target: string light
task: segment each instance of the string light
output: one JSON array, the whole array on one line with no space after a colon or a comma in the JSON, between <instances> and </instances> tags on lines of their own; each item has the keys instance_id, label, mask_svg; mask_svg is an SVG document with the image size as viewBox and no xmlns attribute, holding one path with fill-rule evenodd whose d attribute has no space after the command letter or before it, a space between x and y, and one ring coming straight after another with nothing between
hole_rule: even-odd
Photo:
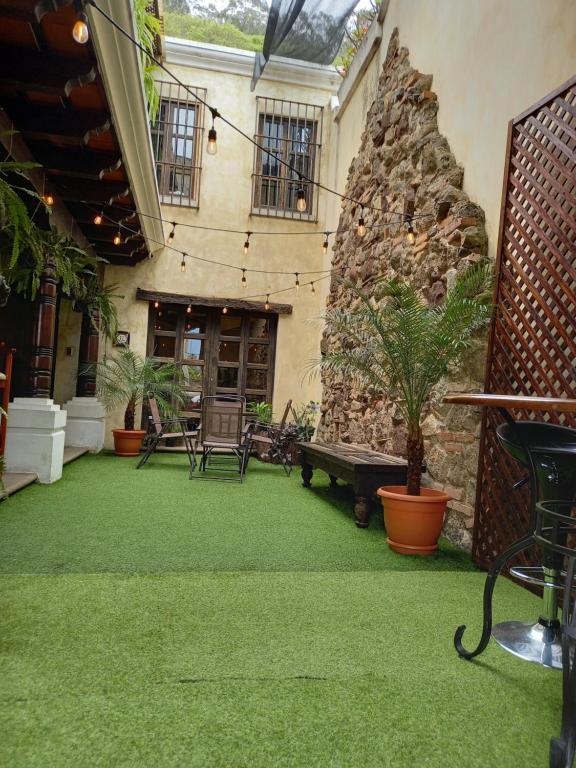
<instances>
[{"instance_id":1,"label":"string light","mask_svg":"<svg viewBox=\"0 0 576 768\"><path fill-rule=\"evenodd\" d=\"M89 36L88 20L86 14L81 11L78 15L72 30L72 36L75 41L80 44L84 44L88 42Z\"/></svg>"},{"instance_id":2,"label":"string light","mask_svg":"<svg viewBox=\"0 0 576 768\"><path fill-rule=\"evenodd\" d=\"M415 235L413 227L412 218L413 217L408 217L407 220L407 225L408 223L406 238L408 242L408 243L413 244L415 241Z\"/></svg>"},{"instance_id":3,"label":"string light","mask_svg":"<svg viewBox=\"0 0 576 768\"><path fill-rule=\"evenodd\" d=\"M97 213L94 218L93 223L98 226L102 224L103 218L103 213L102 211L98 213Z\"/></svg>"},{"instance_id":4,"label":"string light","mask_svg":"<svg viewBox=\"0 0 576 768\"><path fill-rule=\"evenodd\" d=\"M322 250L324 255L326 255L328 251L329 245L329 232L325 232L325 239L322 246Z\"/></svg>"},{"instance_id":5,"label":"string light","mask_svg":"<svg viewBox=\"0 0 576 768\"><path fill-rule=\"evenodd\" d=\"M186 312L187 314L191 314L192 312L192 304L189 302L187 306Z\"/></svg>"},{"instance_id":6,"label":"string light","mask_svg":"<svg viewBox=\"0 0 576 768\"><path fill-rule=\"evenodd\" d=\"M158 300L155 300L154 303L154 308L158 310L160 305Z\"/></svg>"},{"instance_id":7,"label":"string light","mask_svg":"<svg viewBox=\"0 0 576 768\"><path fill-rule=\"evenodd\" d=\"M295 273L295 287L297 291L298 291L300 287L299 274L298 272Z\"/></svg>"},{"instance_id":8,"label":"string light","mask_svg":"<svg viewBox=\"0 0 576 768\"><path fill-rule=\"evenodd\" d=\"M122 238L120 230L118 230L113 239L113 243L115 246L119 246L122 242Z\"/></svg>"},{"instance_id":9,"label":"string light","mask_svg":"<svg viewBox=\"0 0 576 768\"><path fill-rule=\"evenodd\" d=\"M245 289L247 284L246 273L246 269L244 268L243 267L242 272L241 285L243 289Z\"/></svg>"},{"instance_id":10,"label":"string light","mask_svg":"<svg viewBox=\"0 0 576 768\"><path fill-rule=\"evenodd\" d=\"M47 206L53 206L54 202L54 197L48 192L44 192L42 196L42 200L44 201Z\"/></svg>"},{"instance_id":11,"label":"string light","mask_svg":"<svg viewBox=\"0 0 576 768\"><path fill-rule=\"evenodd\" d=\"M176 222L172 222L172 229L168 236L168 244L171 244L173 241L175 236Z\"/></svg>"},{"instance_id":12,"label":"string light","mask_svg":"<svg viewBox=\"0 0 576 768\"><path fill-rule=\"evenodd\" d=\"M246 239L243 247L244 255L247 255L250 245L250 237L252 233L248 230L246 233Z\"/></svg>"},{"instance_id":13,"label":"string light","mask_svg":"<svg viewBox=\"0 0 576 768\"><path fill-rule=\"evenodd\" d=\"M211 155L217 155L217 132L215 128L215 119L220 116L217 110L213 108L210 108L211 113L212 117L212 126L208 132L207 153Z\"/></svg>"},{"instance_id":14,"label":"string light","mask_svg":"<svg viewBox=\"0 0 576 768\"><path fill-rule=\"evenodd\" d=\"M360 237L364 237L366 234L366 228L363 213L364 210L362 206L360 216L358 222L357 231L357 235Z\"/></svg>"},{"instance_id":15,"label":"string light","mask_svg":"<svg viewBox=\"0 0 576 768\"><path fill-rule=\"evenodd\" d=\"M307 208L307 204L305 192L303 188L299 188L297 194L297 203L296 207L299 212L305 212Z\"/></svg>"},{"instance_id":16,"label":"string light","mask_svg":"<svg viewBox=\"0 0 576 768\"><path fill-rule=\"evenodd\" d=\"M264 306L265 310L269 310L270 309L269 298L269 294L266 294L266 300Z\"/></svg>"},{"instance_id":17,"label":"string light","mask_svg":"<svg viewBox=\"0 0 576 768\"><path fill-rule=\"evenodd\" d=\"M186 254L184 253L182 253L182 258L180 268L181 272L184 273L186 272L186 264L185 260Z\"/></svg>"},{"instance_id":18,"label":"string light","mask_svg":"<svg viewBox=\"0 0 576 768\"><path fill-rule=\"evenodd\" d=\"M312 294L316 294L315 286L314 285L314 281L313 281L310 283L311 287L311 292Z\"/></svg>"},{"instance_id":19,"label":"string light","mask_svg":"<svg viewBox=\"0 0 576 768\"><path fill-rule=\"evenodd\" d=\"M228 312L228 307L226 306L225 305L222 309L222 314L227 314Z\"/></svg>"}]
</instances>

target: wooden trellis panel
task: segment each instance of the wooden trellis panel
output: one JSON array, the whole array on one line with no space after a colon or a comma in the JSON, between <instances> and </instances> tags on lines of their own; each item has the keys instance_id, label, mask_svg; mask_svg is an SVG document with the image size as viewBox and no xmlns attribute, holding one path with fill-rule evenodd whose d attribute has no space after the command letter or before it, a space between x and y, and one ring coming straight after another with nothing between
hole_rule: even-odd
<instances>
[{"instance_id":1,"label":"wooden trellis panel","mask_svg":"<svg viewBox=\"0 0 576 768\"><path fill-rule=\"evenodd\" d=\"M495 300L497 308L490 335L485 392L576 398L576 76L511 122L509 128L496 272ZM510 488L522 475L521 470L497 444L495 429L502 419L495 409L486 409L482 426L473 550L474 561L487 568L495 556L526 531L528 522L527 492ZM576 428L575 415L550 415L544 418ZM514 417L525 419L542 419L543 415L519 410Z\"/></svg>"}]
</instances>

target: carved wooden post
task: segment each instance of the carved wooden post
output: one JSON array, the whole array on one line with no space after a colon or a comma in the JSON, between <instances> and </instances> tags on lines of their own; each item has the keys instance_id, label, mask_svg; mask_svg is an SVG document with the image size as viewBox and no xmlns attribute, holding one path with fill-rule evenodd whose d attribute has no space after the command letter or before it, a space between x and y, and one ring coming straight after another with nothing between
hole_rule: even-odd
<instances>
[{"instance_id":1,"label":"carved wooden post","mask_svg":"<svg viewBox=\"0 0 576 768\"><path fill-rule=\"evenodd\" d=\"M96 376L95 371L87 375L82 373L86 366L97 362L98 358L99 338L99 332L88 313L83 313L79 350L78 374L77 378L76 395L80 397L94 397L96 393ZM97 324L98 318L94 318Z\"/></svg>"},{"instance_id":2,"label":"carved wooden post","mask_svg":"<svg viewBox=\"0 0 576 768\"><path fill-rule=\"evenodd\" d=\"M34 326L30 367L30 396L40 398L50 398L52 389L55 337L56 321L57 287L57 281L54 262L48 256L45 269L42 275L35 309Z\"/></svg>"}]
</instances>

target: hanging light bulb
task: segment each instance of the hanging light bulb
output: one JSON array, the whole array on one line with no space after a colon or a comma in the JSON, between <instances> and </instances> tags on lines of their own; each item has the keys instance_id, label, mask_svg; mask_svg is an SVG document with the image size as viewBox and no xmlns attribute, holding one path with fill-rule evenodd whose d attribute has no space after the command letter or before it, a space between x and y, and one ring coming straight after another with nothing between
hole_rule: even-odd
<instances>
[{"instance_id":1,"label":"hanging light bulb","mask_svg":"<svg viewBox=\"0 0 576 768\"><path fill-rule=\"evenodd\" d=\"M211 155L217 155L217 132L215 128L215 118L219 116L218 110L211 108L210 109L212 116L212 127L208 130L207 153Z\"/></svg>"},{"instance_id":2,"label":"hanging light bulb","mask_svg":"<svg viewBox=\"0 0 576 768\"><path fill-rule=\"evenodd\" d=\"M51 206L54 204L54 200L53 196L49 193L45 193L42 197L43 201L47 204L45 205Z\"/></svg>"},{"instance_id":3,"label":"hanging light bulb","mask_svg":"<svg viewBox=\"0 0 576 768\"><path fill-rule=\"evenodd\" d=\"M227 314L228 312L228 307L226 306L225 305L222 309L222 314Z\"/></svg>"},{"instance_id":4,"label":"hanging light bulb","mask_svg":"<svg viewBox=\"0 0 576 768\"><path fill-rule=\"evenodd\" d=\"M242 270L242 274L241 283L242 288L246 288L247 283L246 274L246 269L243 268Z\"/></svg>"},{"instance_id":5,"label":"hanging light bulb","mask_svg":"<svg viewBox=\"0 0 576 768\"><path fill-rule=\"evenodd\" d=\"M93 223L98 226L102 224L103 218L103 213L102 211L98 213L97 213L94 218Z\"/></svg>"},{"instance_id":6,"label":"hanging light bulb","mask_svg":"<svg viewBox=\"0 0 576 768\"><path fill-rule=\"evenodd\" d=\"M265 305L264 306L265 310L269 310L270 309L269 298L269 294L267 294L266 297Z\"/></svg>"},{"instance_id":7,"label":"hanging light bulb","mask_svg":"<svg viewBox=\"0 0 576 768\"><path fill-rule=\"evenodd\" d=\"M412 219L411 216L408 220L408 226L407 231L406 238L409 244L413 244L415 241L415 234L412 223Z\"/></svg>"},{"instance_id":8,"label":"hanging light bulb","mask_svg":"<svg viewBox=\"0 0 576 768\"><path fill-rule=\"evenodd\" d=\"M119 246L122 242L122 238L120 230L118 230L113 239L113 242L115 246Z\"/></svg>"},{"instance_id":9,"label":"hanging light bulb","mask_svg":"<svg viewBox=\"0 0 576 768\"><path fill-rule=\"evenodd\" d=\"M186 311L187 314L191 314L192 312L192 305L193 304L189 303L188 304Z\"/></svg>"},{"instance_id":10,"label":"hanging light bulb","mask_svg":"<svg viewBox=\"0 0 576 768\"><path fill-rule=\"evenodd\" d=\"M181 272L184 273L186 272L186 264L185 260L186 254L184 253L182 253L182 258L180 268Z\"/></svg>"},{"instance_id":11,"label":"hanging light bulb","mask_svg":"<svg viewBox=\"0 0 576 768\"><path fill-rule=\"evenodd\" d=\"M297 291L298 291L300 287L299 274L298 272L295 273L295 287Z\"/></svg>"},{"instance_id":12,"label":"hanging light bulb","mask_svg":"<svg viewBox=\"0 0 576 768\"><path fill-rule=\"evenodd\" d=\"M85 13L81 11L78 15L72 30L72 36L75 41L80 44L85 44L89 39L88 19Z\"/></svg>"},{"instance_id":13,"label":"hanging light bulb","mask_svg":"<svg viewBox=\"0 0 576 768\"><path fill-rule=\"evenodd\" d=\"M296 207L299 212L305 212L307 208L307 204L305 192L303 188L299 188L297 192L297 203Z\"/></svg>"},{"instance_id":14,"label":"hanging light bulb","mask_svg":"<svg viewBox=\"0 0 576 768\"><path fill-rule=\"evenodd\" d=\"M322 246L322 250L324 255L326 255L328 251L329 245L329 232L325 232L325 239Z\"/></svg>"},{"instance_id":15,"label":"hanging light bulb","mask_svg":"<svg viewBox=\"0 0 576 768\"><path fill-rule=\"evenodd\" d=\"M314 287L314 283L312 280L311 285L311 292L312 294L316 294L315 285Z\"/></svg>"},{"instance_id":16,"label":"hanging light bulb","mask_svg":"<svg viewBox=\"0 0 576 768\"><path fill-rule=\"evenodd\" d=\"M366 229L365 222L363 215L363 208L362 208L358 222L357 231L357 235L361 237L364 237L366 233Z\"/></svg>"},{"instance_id":17,"label":"hanging light bulb","mask_svg":"<svg viewBox=\"0 0 576 768\"><path fill-rule=\"evenodd\" d=\"M250 241L249 243L251 232L249 231L247 232L246 233L246 239L243 247L244 255L247 255L250 245Z\"/></svg>"},{"instance_id":18,"label":"hanging light bulb","mask_svg":"<svg viewBox=\"0 0 576 768\"><path fill-rule=\"evenodd\" d=\"M154 308L158 310L160 305L158 300L155 300L154 303Z\"/></svg>"},{"instance_id":19,"label":"hanging light bulb","mask_svg":"<svg viewBox=\"0 0 576 768\"><path fill-rule=\"evenodd\" d=\"M172 222L172 229L168 236L168 244L171 244L173 241L175 236L176 222Z\"/></svg>"}]
</instances>

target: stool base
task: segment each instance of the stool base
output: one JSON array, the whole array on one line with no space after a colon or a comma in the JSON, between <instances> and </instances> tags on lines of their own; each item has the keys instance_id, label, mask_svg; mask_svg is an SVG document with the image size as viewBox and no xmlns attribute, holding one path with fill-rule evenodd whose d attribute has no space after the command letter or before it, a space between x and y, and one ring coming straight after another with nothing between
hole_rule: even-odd
<instances>
[{"instance_id":1,"label":"stool base","mask_svg":"<svg viewBox=\"0 0 576 768\"><path fill-rule=\"evenodd\" d=\"M559 622L547 627L539 621L535 623L526 623L518 621L508 621L495 625L492 629L492 635L498 644L507 651L515 656L524 660L539 664L545 667L561 670L563 666L562 661L562 647L560 638L561 630Z\"/></svg>"}]
</instances>

